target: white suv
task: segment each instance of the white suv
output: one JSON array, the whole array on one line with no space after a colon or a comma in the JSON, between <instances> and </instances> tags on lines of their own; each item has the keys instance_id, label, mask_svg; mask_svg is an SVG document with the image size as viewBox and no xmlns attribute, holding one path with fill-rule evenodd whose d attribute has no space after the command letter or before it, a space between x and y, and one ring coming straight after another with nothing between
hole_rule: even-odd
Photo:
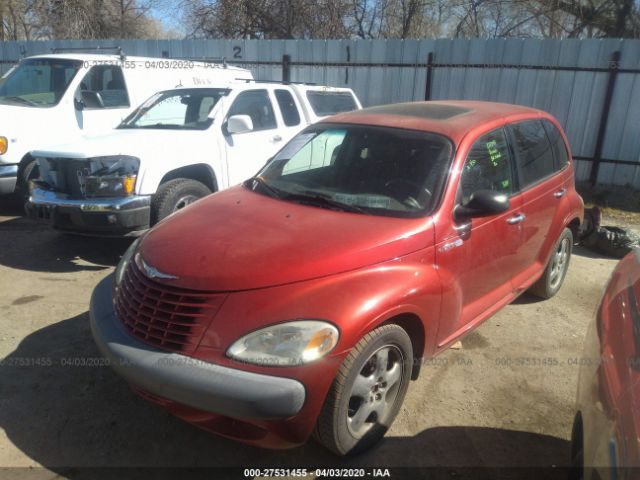
<instances>
[{"instance_id":1,"label":"white suv","mask_svg":"<svg viewBox=\"0 0 640 480\"><path fill-rule=\"evenodd\" d=\"M80 138L73 142L34 151L31 155L38 160L40 175L34 182L27 210L32 217L49 222L55 228L71 232L102 235L137 235L170 214L211 193L235 185L252 176L297 133L308 125L325 116L361 108L360 102L350 89L308 85L286 84L251 81L233 81L205 87L173 89L157 93L147 100L116 129L104 134ZM284 148L300 148L293 145Z\"/></svg>"},{"instance_id":2,"label":"white suv","mask_svg":"<svg viewBox=\"0 0 640 480\"><path fill-rule=\"evenodd\" d=\"M35 149L73 139L82 133L93 133L113 129L138 105L155 92L178 86L202 85L239 78L251 79L253 75L247 70L219 64L180 60L97 54L68 54L37 55L24 59L7 73L0 84L0 194L19 192L26 193L27 180L34 175L35 164L29 152Z\"/></svg>"}]
</instances>

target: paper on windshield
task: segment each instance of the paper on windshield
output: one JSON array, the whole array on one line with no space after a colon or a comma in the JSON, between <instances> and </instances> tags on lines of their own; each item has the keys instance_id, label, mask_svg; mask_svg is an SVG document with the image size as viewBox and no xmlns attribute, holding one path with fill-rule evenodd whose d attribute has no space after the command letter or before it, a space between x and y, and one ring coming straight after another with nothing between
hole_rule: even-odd
<instances>
[{"instance_id":1,"label":"paper on windshield","mask_svg":"<svg viewBox=\"0 0 640 480\"><path fill-rule=\"evenodd\" d=\"M305 134L302 134L295 137L274 157L274 161L281 160L287 160L291 158L303 147L314 138L318 134L314 133L309 133Z\"/></svg>"}]
</instances>

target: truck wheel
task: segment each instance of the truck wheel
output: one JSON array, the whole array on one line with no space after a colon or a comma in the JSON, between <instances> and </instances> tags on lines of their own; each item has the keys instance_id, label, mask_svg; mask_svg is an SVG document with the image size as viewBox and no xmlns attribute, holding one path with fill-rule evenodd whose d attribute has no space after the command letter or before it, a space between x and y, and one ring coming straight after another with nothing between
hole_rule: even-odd
<instances>
[{"instance_id":1,"label":"truck wheel","mask_svg":"<svg viewBox=\"0 0 640 480\"><path fill-rule=\"evenodd\" d=\"M402 404L408 388L413 362L413 353L411 341L406 331L397 325L389 324L380 327L364 336L345 359L330 389L316 424L314 436L321 444L338 455L354 454L370 447L382 438L394 420Z\"/></svg>"},{"instance_id":2,"label":"truck wheel","mask_svg":"<svg viewBox=\"0 0 640 480\"><path fill-rule=\"evenodd\" d=\"M555 245L552 255L542 276L529 290L530 293L544 299L548 299L554 296L559 290L564 280L570 261L573 243L573 236L570 228L565 228L560 237Z\"/></svg>"},{"instance_id":3,"label":"truck wheel","mask_svg":"<svg viewBox=\"0 0 640 480\"><path fill-rule=\"evenodd\" d=\"M161 185L156 193L153 197L151 204L151 226L175 212L212 193L210 189L202 183L191 179L178 178L169 181Z\"/></svg>"},{"instance_id":4,"label":"truck wheel","mask_svg":"<svg viewBox=\"0 0 640 480\"><path fill-rule=\"evenodd\" d=\"M19 167L18 177L16 181L15 194L16 199L23 205L28 201L29 195L29 181L39 177L39 171L37 161L31 158Z\"/></svg>"}]
</instances>

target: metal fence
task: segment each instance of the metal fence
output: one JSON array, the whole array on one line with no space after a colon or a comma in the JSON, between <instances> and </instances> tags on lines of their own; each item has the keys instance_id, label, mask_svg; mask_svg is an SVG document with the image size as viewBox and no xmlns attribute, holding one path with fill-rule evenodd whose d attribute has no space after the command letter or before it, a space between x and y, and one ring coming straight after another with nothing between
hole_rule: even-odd
<instances>
[{"instance_id":1,"label":"metal fence","mask_svg":"<svg viewBox=\"0 0 640 480\"><path fill-rule=\"evenodd\" d=\"M548 40L526 39L464 40L439 39L435 40L122 40L87 41L0 42L0 72L25 56L51 52L53 48L77 48L118 45L129 55L198 59L224 58L228 63L249 68L258 79L308 82L353 88L365 106L422 99L480 99L528 105L548 111L558 118L567 133L576 162L577 179L602 184L629 185L640 189L640 40Z\"/></svg>"}]
</instances>

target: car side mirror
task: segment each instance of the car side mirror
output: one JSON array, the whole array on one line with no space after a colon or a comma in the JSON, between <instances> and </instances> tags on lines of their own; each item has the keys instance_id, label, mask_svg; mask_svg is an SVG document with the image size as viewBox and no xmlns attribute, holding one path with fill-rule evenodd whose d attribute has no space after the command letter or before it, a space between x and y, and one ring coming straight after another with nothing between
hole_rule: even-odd
<instances>
[{"instance_id":1,"label":"car side mirror","mask_svg":"<svg viewBox=\"0 0 640 480\"><path fill-rule=\"evenodd\" d=\"M509 209L509 197L503 193L490 190L478 190L471 195L468 201L455 207L454 212L454 217L458 220L476 217L490 216L501 213Z\"/></svg>"},{"instance_id":2,"label":"car side mirror","mask_svg":"<svg viewBox=\"0 0 640 480\"><path fill-rule=\"evenodd\" d=\"M84 90L81 93L82 102L84 108L88 108L97 109L105 108L103 100L99 92Z\"/></svg>"},{"instance_id":3,"label":"car side mirror","mask_svg":"<svg viewBox=\"0 0 640 480\"><path fill-rule=\"evenodd\" d=\"M74 106L77 111L83 111L85 107L83 100L79 98L74 98Z\"/></svg>"},{"instance_id":4,"label":"car side mirror","mask_svg":"<svg viewBox=\"0 0 640 480\"><path fill-rule=\"evenodd\" d=\"M227 123L226 127L227 131L231 134L238 134L253 131L253 123L251 117L248 115L233 115L227 119Z\"/></svg>"}]
</instances>

